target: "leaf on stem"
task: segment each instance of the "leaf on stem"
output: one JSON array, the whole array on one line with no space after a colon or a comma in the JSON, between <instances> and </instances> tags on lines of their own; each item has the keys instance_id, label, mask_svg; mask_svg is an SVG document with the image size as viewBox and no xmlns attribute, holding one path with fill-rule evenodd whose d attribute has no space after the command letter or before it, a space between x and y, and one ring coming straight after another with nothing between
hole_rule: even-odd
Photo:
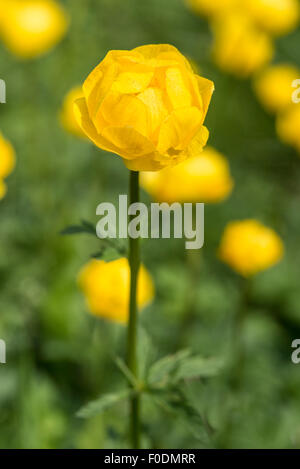
<instances>
[{"instance_id":1,"label":"leaf on stem","mask_svg":"<svg viewBox=\"0 0 300 469\"><path fill-rule=\"evenodd\" d=\"M188 350L183 350L171 355L169 355L159 360L150 367L148 377L148 383L151 385L163 381L169 381L178 369L179 365L191 354Z\"/></svg>"},{"instance_id":2,"label":"leaf on stem","mask_svg":"<svg viewBox=\"0 0 300 469\"><path fill-rule=\"evenodd\" d=\"M115 393L109 393L105 394L98 399L90 402L84 406L76 413L77 417L84 418L89 418L102 413L114 405L126 399L134 392L130 389L124 389L120 391Z\"/></svg>"},{"instance_id":3,"label":"leaf on stem","mask_svg":"<svg viewBox=\"0 0 300 469\"><path fill-rule=\"evenodd\" d=\"M185 395L179 388L173 388L172 390L158 391L153 390L150 394L153 398L157 405L164 409L166 411L173 414L175 417L180 418L193 434L195 438L199 439L206 447L210 444L210 436L203 419L199 412L192 404Z\"/></svg>"},{"instance_id":4,"label":"leaf on stem","mask_svg":"<svg viewBox=\"0 0 300 469\"><path fill-rule=\"evenodd\" d=\"M215 357L207 358L197 355L192 357L189 351L183 350L173 355L167 356L159 360L151 366L148 375L148 383L150 387L158 384L167 386L185 380L200 378L207 378L217 376L224 366L224 362L221 358Z\"/></svg>"}]
</instances>

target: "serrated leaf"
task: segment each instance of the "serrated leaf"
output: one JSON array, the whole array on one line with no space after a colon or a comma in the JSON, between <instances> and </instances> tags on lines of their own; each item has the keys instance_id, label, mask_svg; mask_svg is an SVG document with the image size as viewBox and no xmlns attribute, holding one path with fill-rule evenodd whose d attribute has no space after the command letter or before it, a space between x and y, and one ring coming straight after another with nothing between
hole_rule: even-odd
<instances>
[{"instance_id":1,"label":"serrated leaf","mask_svg":"<svg viewBox=\"0 0 300 469\"><path fill-rule=\"evenodd\" d=\"M178 370L179 366L191 353L187 350L182 350L173 355L167 356L159 360L151 366L149 371L148 378L148 382L150 385L166 380L170 379L173 374Z\"/></svg>"},{"instance_id":2,"label":"serrated leaf","mask_svg":"<svg viewBox=\"0 0 300 469\"><path fill-rule=\"evenodd\" d=\"M193 357L189 357L181 362L179 367L176 373L176 380L187 379L191 379L200 377L204 378L213 377L219 374L224 365L224 361L219 358L204 358L200 356L195 356Z\"/></svg>"},{"instance_id":3,"label":"serrated leaf","mask_svg":"<svg viewBox=\"0 0 300 469\"><path fill-rule=\"evenodd\" d=\"M209 445L210 437L202 417L198 411L190 402L182 391L177 388L170 392L157 393L157 391L153 391L152 396L155 402L166 411L172 413L176 417L181 419L186 426L190 429L194 436L207 446Z\"/></svg>"},{"instance_id":4,"label":"serrated leaf","mask_svg":"<svg viewBox=\"0 0 300 469\"><path fill-rule=\"evenodd\" d=\"M102 413L117 403L122 401L127 398L134 392L130 389L126 389L119 392L105 394L98 399L91 402L84 406L76 413L77 417L84 418L89 418Z\"/></svg>"},{"instance_id":5,"label":"serrated leaf","mask_svg":"<svg viewBox=\"0 0 300 469\"><path fill-rule=\"evenodd\" d=\"M84 233L87 234L91 234L96 237L97 237L96 230L92 223L84 221L83 220L81 225L72 225L67 227L63 230L61 232L62 235L69 235L80 234Z\"/></svg>"},{"instance_id":6,"label":"serrated leaf","mask_svg":"<svg viewBox=\"0 0 300 469\"><path fill-rule=\"evenodd\" d=\"M81 222L82 226L86 228L87 230L91 230L89 231L93 233L97 230L96 229L92 222L87 221L85 220L81 220Z\"/></svg>"}]
</instances>

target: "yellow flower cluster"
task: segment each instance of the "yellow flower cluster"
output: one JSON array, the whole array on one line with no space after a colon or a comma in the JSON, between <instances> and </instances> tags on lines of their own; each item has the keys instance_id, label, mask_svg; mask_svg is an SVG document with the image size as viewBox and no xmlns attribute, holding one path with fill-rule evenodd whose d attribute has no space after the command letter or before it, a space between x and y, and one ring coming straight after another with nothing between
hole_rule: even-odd
<instances>
[{"instance_id":1,"label":"yellow flower cluster","mask_svg":"<svg viewBox=\"0 0 300 469\"><path fill-rule=\"evenodd\" d=\"M219 258L226 263L237 272L245 277L251 276L272 266L278 262L283 257L284 247L282 241L278 235L271 229L265 226L256 220L249 219L249 220L231 222L227 226L224 232L219 249Z\"/></svg>"},{"instance_id":2,"label":"yellow flower cluster","mask_svg":"<svg viewBox=\"0 0 300 469\"><path fill-rule=\"evenodd\" d=\"M288 64L278 64L267 67L254 79L254 89L259 100L265 109L269 112L277 114L286 110L292 103L292 94L294 90L292 85L295 80L300 79L300 70L295 66Z\"/></svg>"},{"instance_id":3,"label":"yellow flower cluster","mask_svg":"<svg viewBox=\"0 0 300 469\"><path fill-rule=\"evenodd\" d=\"M28 59L37 57L45 53L61 40L66 32L68 25L68 18L64 10L59 3L54 0L2 0L0 4L1 9L0 18L0 37L3 41L8 49L17 56L23 59Z\"/></svg>"},{"instance_id":4,"label":"yellow flower cluster","mask_svg":"<svg viewBox=\"0 0 300 469\"><path fill-rule=\"evenodd\" d=\"M203 152L196 156L190 158L175 167L167 168L158 172L145 172L141 173L141 185L154 199L160 202L166 202L170 203L177 202L219 202L228 197L232 190L233 186L233 181L231 177L228 163L225 157L221 153L210 147L206 147Z\"/></svg>"},{"instance_id":5,"label":"yellow flower cluster","mask_svg":"<svg viewBox=\"0 0 300 469\"><path fill-rule=\"evenodd\" d=\"M100 148L120 155L128 168L135 171L156 171L169 166L173 166L194 155L198 155L206 144L209 133L204 122L214 88L213 82L195 74L187 60L175 47L168 45L145 45L129 51L125 50L110 51L103 60L91 73L85 81L83 87L84 97L75 101L75 111L78 122L84 133Z\"/></svg>"},{"instance_id":6,"label":"yellow flower cluster","mask_svg":"<svg viewBox=\"0 0 300 469\"><path fill-rule=\"evenodd\" d=\"M230 12L221 17L217 17L214 21L212 27L214 35L212 54L213 59L219 68L240 78L247 78L266 64L273 58L273 45L271 40L268 35L254 24L249 17L239 12Z\"/></svg>"},{"instance_id":7,"label":"yellow flower cluster","mask_svg":"<svg viewBox=\"0 0 300 469\"><path fill-rule=\"evenodd\" d=\"M207 16L212 25L212 29L214 34L213 55L214 60L221 69L242 78L250 76L270 61L273 55L273 44L272 37L286 34L296 28L300 18L300 8L298 0L186 0L192 9L196 12Z\"/></svg>"},{"instance_id":8,"label":"yellow flower cluster","mask_svg":"<svg viewBox=\"0 0 300 469\"><path fill-rule=\"evenodd\" d=\"M13 148L11 144L3 137L0 132L0 200L5 196L7 189L4 180L12 171L15 165L15 153Z\"/></svg>"},{"instance_id":9,"label":"yellow flower cluster","mask_svg":"<svg viewBox=\"0 0 300 469\"><path fill-rule=\"evenodd\" d=\"M93 315L114 321L123 323L127 322L128 317L130 278L130 271L128 261L125 257L114 261L108 262L97 260L92 260L84 266L79 275L79 285L85 296L89 310ZM151 278L144 266L141 266L138 278L137 301L138 307L142 309L153 300L154 294L154 286Z\"/></svg>"},{"instance_id":10,"label":"yellow flower cluster","mask_svg":"<svg viewBox=\"0 0 300 469\"><path fill-rule=\"evenodd\" d=\"M276 115L276 125L278 137L284 142L294 147L300 152L300 69L295 66L288 64L281 64L271 66L262 71L257 77L254 82L254 86L258 99L266 110ZM292 98L294 94L297 102L293 103Z\"/></svg>"}]
</instances>

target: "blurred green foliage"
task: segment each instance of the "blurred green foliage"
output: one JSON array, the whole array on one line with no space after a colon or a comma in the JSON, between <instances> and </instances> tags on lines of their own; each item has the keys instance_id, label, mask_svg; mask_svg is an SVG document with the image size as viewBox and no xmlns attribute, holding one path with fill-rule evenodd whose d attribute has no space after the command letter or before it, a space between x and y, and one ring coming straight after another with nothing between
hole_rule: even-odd
<instances>
[{"instance_id":1,"label":"blurred green foliage","mask_svg":"<svg viewBox=\"0 0 300 469\"><path fill-rule=\"evenodd\" d=\"M102 201L117 201L118 194L127 192L127 171L118 157L102 152L88 143L66 134L59 124L57 117L65 93L74 85L79 84L110 49L129 49L145 43L171 43L198 63L203 75L215 81L216 90L207 120L211 134L210 143L228 157L236 185L231 199L221 204L206 206L205 245L200 254L185 252L183 241L151 240L143 243L143 260L155 279L156 300L141 316L141 360L150 362L186 347L204 357L219 357L225 360L232 355L234 320L240 307L242 292L241 279L217 260L216 251L223 228L230 219L254 217L275 228L283 237L286 247L285 259L278 266L257 276L250 285L243 327L239 333L244 352L243 365L234 384L226 368L215 377L190 380L182 386L213 435L212 443L203 443L197 432L182 424L180 413L156 408L148 397L144 398L143 411L144 446L154 448L189 448L209 445L224 448L292 448L300 446L300 368L291 363L291 341L300 337L300 257L299 242L300 220L300 160L294 151L283 145L276 139L273 119L265 114L256 100L249 81L239 81L221 73L212 64L209 57L211 35L207 23L190 12L181 0L76 0L65 0L65 5L71 16L71 26L67 37L48 55L32 62L20 62L0 45L1 77L7 84L7 104L0 106L1 131L14 145L17 155L17 168L8 180L8 195L1 201L0 312L0 336L7 342L7 365L0 365L0 448L121 448L127 446L127 403L121 402L101 415L85 420L74 415L82 405L106 392L115 392L124 387L125 381L113 358L124 355L125 328L89 316L75 281L79 270L99 245L85 235L64 237L60 235L62 229L83 219L96 221L95 208ZM300 29L276 42L276 60L300 64Z\"/></svg>"}]
</instances>

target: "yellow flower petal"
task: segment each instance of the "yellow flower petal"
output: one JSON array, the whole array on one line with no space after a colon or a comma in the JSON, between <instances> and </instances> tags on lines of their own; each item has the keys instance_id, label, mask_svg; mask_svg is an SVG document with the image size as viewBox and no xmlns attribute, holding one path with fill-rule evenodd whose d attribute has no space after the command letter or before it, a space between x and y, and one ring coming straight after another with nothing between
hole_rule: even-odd
<instances>
[{"instance_id":1,"label":"yellow flower petal","mask_svg":"<svg viewBox=\"0 0 300 469\"><path fill-rule=\"evenodd\" d=\"M214 84L212 81L196 75L199 93L201 98L201 102L203 103L203 110L202 123L204 122L209 106L214 90L215 89Z\"/></svg>"},{"instance_id":2,"label":"yellow flower petal","mask_svg":"<svg viewBox=\"0 0 300 469\"><path fill-rule=\"evenodd\" d=\"M117 149L116 153L126 159L134 159L139 156L143 156L151 154L156 151L153 144L146 138L138 132L132 127L107 127L103 129L102 135L106 140L111 142Z\"/></svg>"},{"instance_id":3,"label":"yellow flower petal","mask_svg":"<svg viewBox=\"0 0 300 469\"><path fill-rule=\"evenodd\" d=\"M145 104L135 96L124 94L120 94L119 92L111 91L103 100L98 112L94 120L95 125L99 132L101 131L102 121L101 119L99 127L97 123L98 114L101 113L108 126L119 127L132 127L143 136L147 136L150 122Z\"/></svg>"},{"instance_id":4,"label":"yellow flower petal","mask_svg":"<svg viewBox=\"0 0 300 469\"><path fill-rule=\"evenodd\" d=\"M80 127L83 131L94 144L104 150L117 153L118 149L114 145L108 141L106 141L104 137L98 134L96 129L90 118L87 107L85 98L79 98L74 103L74 111L75 117Z\"/></svg>"},{"instance_id":5,"label":"yellow flower petal","mask_svg":"<svg viewBox=\"0 0 300 469\"><path fill-rule=\"evenodd\" d=\"M195 107L188 107L173 111L173 112L162 125L160 131L158 144L157 148L160 153L165 153L171 149L178 150L183 150L188 146L198 129L202 119L202 113Z\"/></svg>"},{"instance_id":6,"label":"yellow flower petal","mask_svg":"<svg viewBox=\"0 0 300 469\"><path fill-rule=\"evenodd\" d=\"M169 57L173 57L173 53L181 55L176 47L168 44L154 44L152 45L146 45L137 47L133 49L133 52L136 52L142 55L144 58L149 59L157 58L159 56L167 56L169 53Z\"/></svg>"},{"instance_id":7,"label":"yellow flower petal","mask_svg":"<svg viewBox=\"0 0 300 469\"><path fill-rule=\"evenodd\" d=\"M181 71L177 68L168 68L166 72L166 89L173 108L175 109L180 108L191 106L192 102L191 95L187 87L182 75Z\"/></svg>"},{"instance_id":8,"label":"yellow flower petal","mask_svg":"<svg viewBox=\"0 0 300 469\"><path fill-rule=\"evenodd\" d=\"M121 93L139 93L146 89L150 82L153 76L153 72L144 73L122 72L113 83L112 90Z\"/></svg>"},{"instance_id":9,"label":"yellow flower petal","mask_svg":"<svg viewBox=\"0 0 300 469\"><path fill-rule=\"evenodd\" d=\"M196 135L191 141L186 151L188 157L192 157L197 156L203 151L203 149L207 143L209 137L209 133L208 129L204 126L202 126L199 131Z\"/></svg>"},{"instance_id":10,"label":"yellow flower petal","mask_svg":"<svg viewBox=\"0 0 300 469\"><path fill-rule=\"evenodd\" d=\"M167 110L164 103L163 99L163 95L162 91L158 88L148 88L137 96L146 106L149 114L151 131L152 135L156 131L157 127L164 121L167 116Z\"/></svg>"}]
</instances>

